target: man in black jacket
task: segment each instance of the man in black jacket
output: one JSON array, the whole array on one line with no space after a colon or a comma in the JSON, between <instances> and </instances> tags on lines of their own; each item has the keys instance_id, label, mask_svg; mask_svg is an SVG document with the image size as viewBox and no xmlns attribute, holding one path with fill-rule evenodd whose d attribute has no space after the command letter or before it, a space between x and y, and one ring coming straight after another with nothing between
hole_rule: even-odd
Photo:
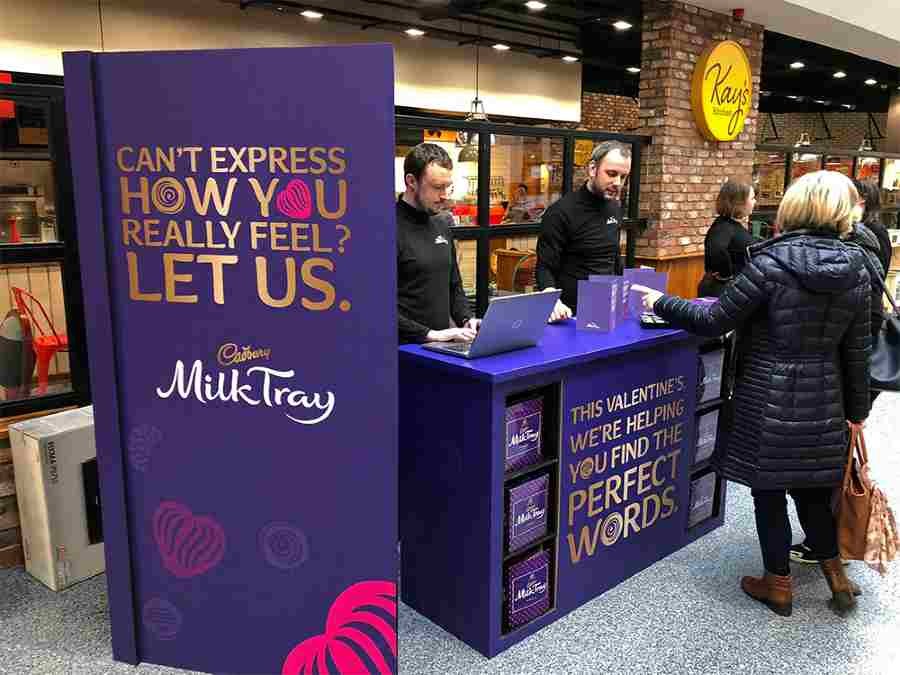
<instances>
[{"instance_id":1,"label":"man in black jacket","mask_svg":"<svg viewBox=\"0 0 900 675\"><path fill-rule=\"evenodd\" d=\"M398 326L400 344L446 341L465 341L474 339L481 320L473 318L463 289L454 247L445 213L452 188L452 161L446 151L436 144L422 143L411 150L404 160L405 190L396 205L397 222ZM457 326L451 326L451 317Z\"/></svg>"},{"instance_id":2,"label":"man in black jacket","mask_svg":"<svg viewBox=\"0 0 900 675\"><path fill-rule=\"evenodd\" d=\"M615 141L607 141L598 145L593 151L589 168L589 178L584 185L555 202L544 214L537 249L536 281L540 290L560 288L563 292L551 316L551 321L570 318L577 307L577 281L587 279L590 274L616 274L622 271L619 253L619 229L623 218L620 200L631 170L631 151L629 146Z\"/></svg>"}]
</instances>

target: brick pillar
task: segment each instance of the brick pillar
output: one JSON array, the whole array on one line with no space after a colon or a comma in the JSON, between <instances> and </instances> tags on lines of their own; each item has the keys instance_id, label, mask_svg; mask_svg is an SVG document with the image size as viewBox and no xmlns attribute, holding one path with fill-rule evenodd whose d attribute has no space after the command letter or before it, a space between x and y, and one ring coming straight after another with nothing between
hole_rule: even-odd
<instances>
[{"instance_id":1,"label":"brick pillar","mask_svg":"<svg viewBox=\"0 0 900 675\"><path fill-rule=\"evenodd\" d=\"M661 260L681 256L702 254L704 236L715 214L714 207L720 184L727 177L749 182L751 178L755 146L763 36L762 25L734 21L732 17L670 0L644 0L642 63L639 104L640 132L654 137L652 145L646 148L641 170L641 214L649 219L649 228L638 241L637 256ZM708 141L698 130L691 110L690 91L694 67L703 50L712 43L730 39L740 43L748 54L753 74L752 106L741 135L733 142Z\"/></svg>"}]
</instances>

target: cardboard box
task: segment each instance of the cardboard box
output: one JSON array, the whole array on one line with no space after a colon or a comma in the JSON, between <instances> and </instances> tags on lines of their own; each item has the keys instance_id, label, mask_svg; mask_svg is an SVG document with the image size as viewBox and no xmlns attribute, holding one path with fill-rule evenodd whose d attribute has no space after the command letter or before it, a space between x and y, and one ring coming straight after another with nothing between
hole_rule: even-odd
<instances>
[{"instance_id":1,"label":"cardboard box","mask_svg":"<svg viewBox=\"0 0 900 675\"><path fill-rule=\"evenodd\" d=\"M53 590L61 590L104 571L105 565L99 489L92 408L88 407L10 425L9 430L12 447L24 553L27 571Z\"/></svg>"},{"instance_id":2,"label":"cardboard box","mask_svg":"<svg viewBox=\"0 0 900 675\"><path fill-rule=\"evenodd\" d=\"M697 403L699 404L714 400L722 396L722 391L725 355L725 348L718 348L698 355L698 370Z\"/></svg>"},{"instance_id":3,"label":"cardboard box","mask_svg":"<svg viewBox=\"0 0 900 675\"><path fill-rule=\"evenodd\" d=\"M619 313L618 304L620 294L618 278L612 276L592 275L589 280L578 282L578 308L576 330L592 330L602 332L610 332L616 328Z\"/></svg>"},{"instance_id":4,"label":"cardboard box","mask_svg":"<svg viewBox=\"0 0 900 675\"><path fill-rule=\"evenodd\" d=\"M712 456L716 447L718 426L719 410L717 409L703 414L697 419L697 437L694 464L704 462Z\"/></svg>"}]
</instances>

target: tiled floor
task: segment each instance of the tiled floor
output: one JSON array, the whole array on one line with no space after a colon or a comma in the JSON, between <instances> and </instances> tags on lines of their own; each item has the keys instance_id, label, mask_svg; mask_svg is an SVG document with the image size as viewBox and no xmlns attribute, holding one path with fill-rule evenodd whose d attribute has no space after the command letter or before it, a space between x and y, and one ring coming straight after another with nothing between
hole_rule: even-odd
<instances>
[{"instance_id":1,"label":"tiled floor","mask_svg":"<svg viewBox=\"0 0 900 675\"><path fill-rule=\"evenodd\" d=\"M500 675L605 673L640 674L723 673L841 675L885 675L900 671L900 562L885 580L859 563L851 564L851 573L865 591L856 614L844 621L826 609L827 587L816 568L796 568L794 615L782 619L744 596L736 582L741 575L762 570L748 489L731 486L726 525L700 541L666 559L490 661L487 660L410 609L400 607L400 672L408 675L493 674ZM96 578L58 595L47 590L21 572L0 572L0 673L14 675L99 675L125 673L141 675L188 672L147 666L136 668L112 662L104 578ZM900 432L900 395L884 395L878 400L868 423L867 436L876 478L900 510Z\"/></svg>"}]
</instances>

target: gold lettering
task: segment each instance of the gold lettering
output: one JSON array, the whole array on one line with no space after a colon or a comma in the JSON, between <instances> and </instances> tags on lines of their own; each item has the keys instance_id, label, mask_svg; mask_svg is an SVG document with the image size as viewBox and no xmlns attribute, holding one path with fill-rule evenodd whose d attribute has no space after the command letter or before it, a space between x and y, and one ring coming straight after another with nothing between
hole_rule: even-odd
<instances>
[{"instance_id":1,"label":"gold lettering","mask_svg":"<svg viewBox=\"0 0 900 675\"><path fill-rule=\"evenodd\" d=\"M126 152L133 154L134 150L131 146L123 146L118 149L116 155L117 166L122 171L127 172L131 172L135 171L134 165L126 166L123 154Z\"/></svg>"},{"instance_id":2,"label":"gold lettering","mask_svg":"<svg viewBox=\"0 0 900 675\"><path fill-rule=\"evenodd\" d=\"M338 208L333 211L329 210L326 205L325 186L325 180L316 178L315 183L317 208L321 217L327 219L335 220L340 219L345 215L347 208L346 204L347 200L347 182L343 179L338 179Z\"/></svg>"},{"instance_id":3,"label":"gold lettering","mask_svg":"<svg viewBox=\"0 0 900 675\"><path fill-rule=\"evenodd\" d=\"M146 214L150 214L150 205L149 182L146 177L138 177L139 188L137 192L130 191L129 180L127 176L120 176L121 209L124 214L131 214L131 200L136 198L140 200L142 213Z\"/></svg>"},{"instance_id":4,"label":"gold lettering","mask_svg":"<svg viewBox=\"0 0 900 675\"><path fill-rule=\"evenodd\" d=\"M133 219L122 219L123 233L123 243L125 246L129 246L129 240L132 240L136 246L140 246L142 241L138 238L141 225L140 221Z\"/></svg>"},{"instance_id":5,"label":"gold lettering","mask_svg":"<svg viewBox=\"0 0 900 675\"><path fill-rule=\"evenodd\" d=\"M335 288L331 283L314 275L314 270L318 268L323 268L333 272L335 268L333 262L327 259L321 258L312 258L304 261L301 270L301 277L305 285L318 291L323 294L323 299L319 301L313 301L306 298L301 298L301 303L305 309L316 311L328 310L334 304L335 298Z\"/></svg>"},{"instance_id":6,"label":"gold lettering","mask_svg":"<svg viewBox=\"0 0 900 675\"><path fill-rule=\"evenodd\" d=\"M271 202L280 179L276 178L270 181L267 191L263 192L259 180L252 176L248 181L260 206L260 212L262 217L269 217L270 213L269 208Z\"/></svg>"},{"instance_id":7,"label":"gold lettering","mask_svg":"<svg viewBox=\"0 0 900 675\"><path fill-rule=\"evenodd\" d=\"M224 290L223 271L224 265L233 265L238 263L238 256L234 255L219 255L205 254L197 256L197 263L210 264L212 269L213 287L213 294L214 302L220 305L224 304Z\"/></svg>"},{"instance_id":8,"label":"gold lettering","mask_svg":"<svg viewBox=\"0 0 900 675\"><path fill-rule=\"evenodd\" d=\"M280 299L276 299L271 296L269 289L267 270L267 261L265 257L259 256L255 259L256 265L258 295L262 302L268 306L275 308L283 308L292 304L296 295L296 263L294 259L289 257L285 259L285 267L286 289L284 297Z\"/></svg>"},{"instance_id":9,"label":"gold lettering","mask_svg":"<svg viewBox=\"0 0 900 675\"><path fill-rule=\"evenodd\" d=\"M193 278L191 274L176 274L175 269L175 264L181 262L186 263L191 262L195 259L193 254L163 253L164 274L167 302L191 304L198 302L198 296L193 294L189 295L178 295L176 292L176 284L191 282Z\"/></svg>"},{"instance_id":10,"label":"gold lettering","mask_svg":"<svg viewBox=\"0 0 900 675\"><path fill-rule=\"evenodd\" d=\"M129 296L131 300L153 302L160 302L162 298L161 293L145 293L140 290L137 257L136 252L126 252L129 277Z\"/></svg>"}]
</instances>

